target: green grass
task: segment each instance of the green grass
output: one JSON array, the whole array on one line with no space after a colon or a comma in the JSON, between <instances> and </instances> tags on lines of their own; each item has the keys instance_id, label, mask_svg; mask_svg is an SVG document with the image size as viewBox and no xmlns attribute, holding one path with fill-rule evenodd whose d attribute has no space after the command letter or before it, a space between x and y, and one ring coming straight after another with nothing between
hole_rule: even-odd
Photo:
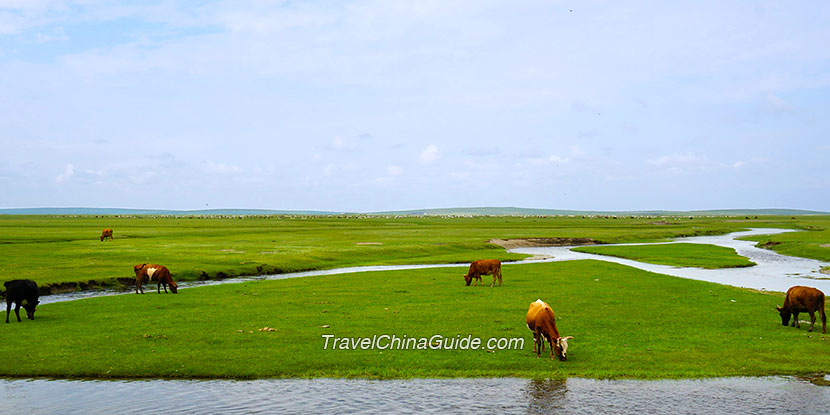
<instances>
[{"instance_id":1,"label":"green grass","mask_svg":"<svg viewBox=\"0 0 830 415\"><path fill-rule=\"evenodd\" d=\"M830 336L782 326L774 307L784 296L649 273L617 264L591 260L503 266L504 287L464 287L461 267L335 275L184 289L178 294L131 294L40 305L34 321L4 324L0 355L16 357L0 367L1 376L225 378L297 377L358 377L375 378L511 376L557 378L571 377L644 379L730 376L795 375L830 371ZM323 333L344 337L364 337L382 334L415 337L471 335L480 339L523 337L522 350L323 350ZM531 355L531 336L523 321L529 303L541 297L555 309L559 333L572 336L567 363ZM266 327L278 329L270 333L257 330Z\"/></svg>"},{"instance_id":2,"label":"green grass","mask_svg":"<svg viewBox=\"0 0 830 415\"><path fill-rule=\"evenodd\" d=\"M611 246L590 246L574 248L575 251L618 257L654 264L684 267L696 267L708 269L743 267L753 266L755 263L742 256L738 255L734 249L706 244L682 243L673 243L669 244Z\"/></svg>"},{"instance_id":3,"label":"green grass","mask_svg":"<svg viewBox=\"0 0 830 415\"><path fill-rule=\"evenodd\" d=\"M773 250L779 253L786 255L810 258L823 261L830 261L830 225L826 222L823 221L808 225L805 229L809 232L791 232L773 235L763 235L741 238L741 239L759 242L757 246Z\"/></svg>"},{"instance_id":4,"label":"green grass","mask_svg":"<svg viewBox=\"0 0 830 415\"><path fill-rule=\"evenodd\" d=\"M482 258L495 258L505 261L520 259L525 255L506 253L502 248L488 243L492 238L553 237L590 237L606 243L667 241L674 237L720 234L755 227L813 229L791 237L830 242L830 237L824 229L830 228L830 216L763 217L757 221L722 217L665 218L499 217L449 218L437 217L337 217L299 216L224 218L216 217L21 216L0 215L0 282L17 278L33 279L40 285L63 285L62 289L82 288L91 285L118 285L117 279L133 279L132 265L149 262L166 265L178 281L366 265L431 263L463 263ZM114 242L100 242L98 238L104 227L114 228ZM822 248L826 259L830 259L830 249Z\"/></svg>"}]
</instances>

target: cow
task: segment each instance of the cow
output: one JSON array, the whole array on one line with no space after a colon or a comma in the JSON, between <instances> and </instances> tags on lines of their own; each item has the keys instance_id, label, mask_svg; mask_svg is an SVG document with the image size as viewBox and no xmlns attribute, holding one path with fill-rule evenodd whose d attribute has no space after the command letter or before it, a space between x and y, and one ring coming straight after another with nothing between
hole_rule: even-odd
<instances>
[{"instance_id":1,"label":"cow","mask_svg":"<svg viewBox=\"0 0 830 415\"><path fill-rule=\"evenodd\" d=\"M483 284L481 276L484 275L493 275L493 282L490 287L494 287L497 278L500 286L502 285L501 262L495 259L487 259L485 260L477 260L471 263L468 272L464 277L467 286L469 286L472 280L476 278L478 282L474 285Z\"/></svg>"},{"instance_id":2,"label":"cow","mask_svg":"<svg viewBox=\"0 0 830 415\"><path fill-rule=\"evenodd\" d=\"M555 316L553 311L549 305L538 298L537 301L530 303L526 317L526 323L528 328L533 334L534 341L533 350L539 358L544 348L545 339L550 345L550 357L553 358L555 353L557 358L561 361L567 361L568 340L573 338L573 336L561 337L560 336L555 324Z\"/></svg>"},{"instance_id":3,"label":"cow","mask_svg":"<svg viewBox=\"0 0 830 415\"><path fill-rule=\"evenodd\" d=\"M140 289L141 294L145 294L142 285L146 277L147 282L153 281L157 281L157 292L160 293L161 286L164 286L166 294L167 292L168 284L170 289L175 295L177 292L177 284L173 281L169 271L165 266L154 264L144 264L134 265L134 270L136 277L136 294L138 294Z\"/></svg>"},{"instance_id":4,"label":"cow","mask_svg":"<svg viewBox=\"0 0 830 415\"><path fill-rule=\"evenodd\" d=\"M793 317L792 326L800 328L800 323L798 317L799 312L808 312L810 315L811 323L808 331L811 332L816 321L815 312L819 311L823 328L823 333L826 333L825 297L823 292L815 288L803 286L793 286L787 291L783 306L777 306L776 309L781 317L782 321L782 325L787 326L791 316Z\"/></svg>"},{"instance_id":5,"label":"cow","mask_svg":"<svg viewBox=\"0 0 830 415\"><path fill-rule=\"evenodd\" d=\"M18 323L22 321L19 314L21 306L26 310L27 319L33 320L36 307L39 303L38 297L39 293L37 284L31 280L12 280L4 283L6 290L7 314L5 322L9 324L9 316L12 302L15 302L15 311Z\"/></svg>"},{"instance_id":6,"label":"cow","mask_svg":"<svg viewBox=\"0 0 830 415\"><path fill-rule=\"evenodd\" d=\"M112 241L113 239L113 230L109 228L107 228L103 230L101 235L100 237L100 241L102 241L108 238Z\"/></svg>"}]
</instances>

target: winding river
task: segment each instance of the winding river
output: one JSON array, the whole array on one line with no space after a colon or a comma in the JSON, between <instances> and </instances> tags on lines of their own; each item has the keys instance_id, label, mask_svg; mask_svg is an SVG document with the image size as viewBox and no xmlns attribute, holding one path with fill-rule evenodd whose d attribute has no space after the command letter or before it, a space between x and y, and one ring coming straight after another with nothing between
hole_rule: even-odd
<instances>
[{"instance_id":1,"label":"winding river","mask_svg":"<svg viewBox=\"0 0 830 415\"><path fill-rule=\"evenodd\" d=\"M753 414L823 414L830 408L830 387L817 385L830 383L827 377L810 381L789 377L764 377L661 381L569 379L561 381L506 378L486 379L423 379L379 381L336 379L271 379L247 381L215 380L160 380L96 381L35 379L0 379L0 411L39 414L130 414L159 413L181 414L320 413L477 413L481 412L583 414L606 413L631 414L693 414L706 413ZM542 261L593 259L615 262L658 273L763 290L782 291L793 285L811 285L830 293L830 278L823 278L818 270L830 263L786 256L754 247L755 243L734 239L742 236L788 232L781 229L754 229L725 235L681 238L673 242L703 243L729 247L758 264L754 267L712 270L654 265L613 257L574 252L568 247L516 248L512 252L552 257ZM455 266L464 267L468 265L443 264L431 265L358 267L179 284L181 288L255 280L278 279L357 272ZM123 291L96 291L40 297L43 303L72 300L91 296L123 294Z\"/></svg>"}]
</instances>

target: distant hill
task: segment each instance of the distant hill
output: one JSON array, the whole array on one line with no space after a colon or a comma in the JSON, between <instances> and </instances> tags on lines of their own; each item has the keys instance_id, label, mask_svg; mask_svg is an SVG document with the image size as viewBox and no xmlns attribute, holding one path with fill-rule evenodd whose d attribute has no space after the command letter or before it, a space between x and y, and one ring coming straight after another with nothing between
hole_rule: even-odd
<instances>
[{"instance_id":1,"label":"distant hill","mask_svg":"<svg viewBox=\"0 0 830 415\"><path fill-rule=\"evenodd\" d=\"M711 210L677 211L656 210L650 211L587 211L543 209L508 207L470 207L466 208L445 208L375 212L362 213L367 215L434 216L446 215L463 216L552 216L575 215L657 216L746 216L769 215L789 216L798 215L828 215L830 212L793 209L733 209ZM349 214L349 212L286 210L247 209L166 210L148 209L72 207L74 208L0 208L0 214L11 215L166 215L170 216L213 215L334 215Z\"/></svg>"},{"instance_id":2,"label":"distant hill","mask_svg":"<svg viewBox=\"0 0 830 415\"><path fill-rule=\"evenodd\" d=\"M217 209L195 210L166 210L144 209L114 208L89 208L78 207L74 208L12 208L0 209L0 214L15 215L180 215L184 216L197 215L335 215L342 214L342 212L316 211L275 210L259 209Z\"/></svg>"},{"instance_id":3,"label":"distant hill","mask_svg":"<svg viewBox=\"0 0 830 415\"><path fill-rule=\"evenodd\" d=\"M786 215L826 215L830 212L826 212L794 209L733 209L711 210L679 211L656 210L650 211L589 211L524 208L508 207L471 207L469 208L447 208L412 210L375 212L371 214L390 215L467 215L473 216L482 215L552 216L565 215L606 215L629 216L709 216Z\"/></svg>"}]
</instances>

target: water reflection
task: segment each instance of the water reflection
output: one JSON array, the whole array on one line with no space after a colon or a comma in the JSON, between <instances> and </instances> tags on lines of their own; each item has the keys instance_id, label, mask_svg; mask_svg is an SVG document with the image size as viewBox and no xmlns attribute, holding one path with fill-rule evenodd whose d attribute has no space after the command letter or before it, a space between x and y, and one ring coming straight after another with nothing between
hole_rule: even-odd
<instances>
[{"instance_id":1,"label":"water reflection","mask_svg":"<svg viewBox=\"0 0 830 415\"><path fill-rule=\"evenodd\" d=\"M524 389L527 396L528 407L527 408L527 413L550 413L559 412L565 409L567 385L565 380L540 379L533 379L528 382Z\"/></svg>"}]
</instances>

